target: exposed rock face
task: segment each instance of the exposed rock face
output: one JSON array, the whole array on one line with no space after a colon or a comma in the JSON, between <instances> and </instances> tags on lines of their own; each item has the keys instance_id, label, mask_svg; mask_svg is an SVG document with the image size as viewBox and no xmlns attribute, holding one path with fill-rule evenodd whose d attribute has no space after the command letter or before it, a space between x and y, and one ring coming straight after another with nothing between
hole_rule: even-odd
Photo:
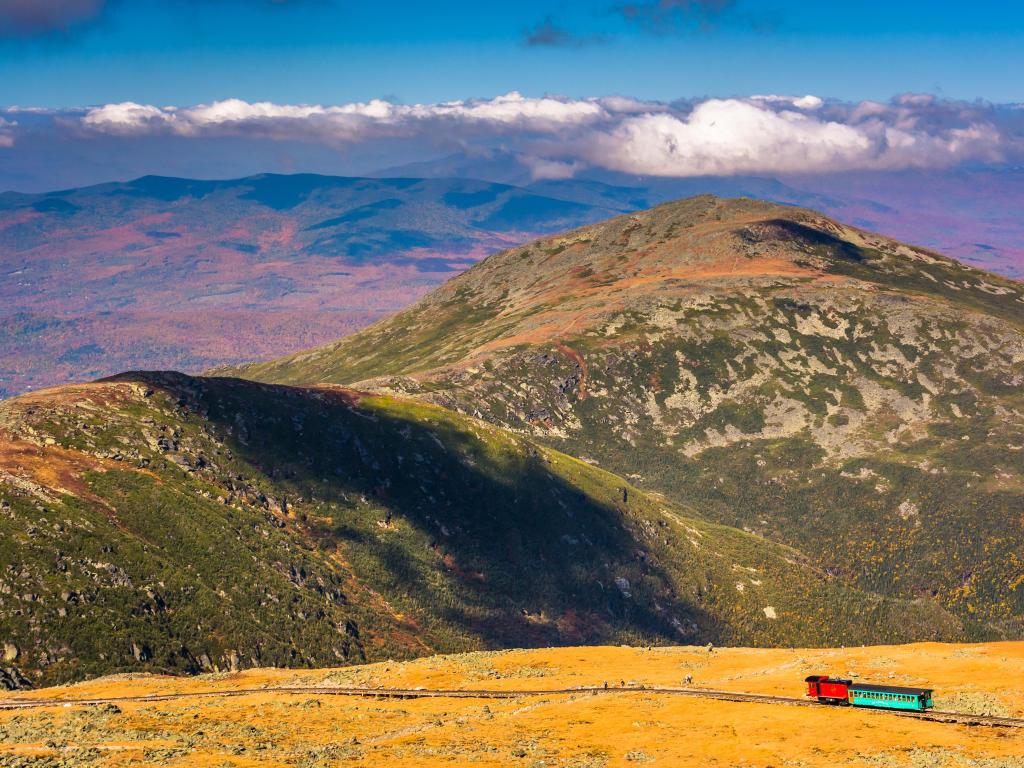
<instances>
[{"instance_id":1,"label":"exposed rock face","mask_svg":"<svg viewBox=\"0 0 1024 768\"><path fill-rule=\"evenodd\" d=\"M494 255L402 313L332 345L241 370L240 374L267 381L343 383L420 397L507 427L607 468L717 520L796 547L826 572L880 593L940 602L985 635L1024 637L1024 522L1019 511L1024 485L1024 285L834 221L810 211L747 200L722 200L707 196L681 201Z\"/></svg>"},{"instance_id":2,"label":"exposed rock face","mask_svg":"<svg viewBox=\"0 0 1024 768\"><path fill-rule=\"evenodd\" d=\"M20 690L27 689L32 687L31 683L18 669L10 668L0 667L0 689L5 690Z\"/></svg>"}]
</instances>

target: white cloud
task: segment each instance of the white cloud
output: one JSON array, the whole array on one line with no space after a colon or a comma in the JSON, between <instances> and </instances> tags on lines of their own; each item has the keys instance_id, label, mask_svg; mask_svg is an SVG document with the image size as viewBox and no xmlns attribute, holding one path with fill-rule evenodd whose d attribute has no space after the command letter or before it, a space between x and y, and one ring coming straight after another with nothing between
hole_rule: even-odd
<instances>
[{"instance_id":1,"label":"white cloud","mask_svg":"<svg viewBox=\"0 0 1024 768\"><path fill-rule=\"evenodd\" d=\"M431 117L439 116L505 124L529 125L535 127L578 124L596 120L605 114L604 110L595 100L564 100L550 97L538 98L527 98L515 91L488 101L466 102L457 101L430 107L413 107L413 112L416 116Z\"/></svg>"},{"instance_id":2,"label":"white cloud","mask_svg":"<svg viewBox=\"0 0 1024 768\"><path fill-rule=\"evenodd\" d=\"M771 104L776 103L789 104L799 109L810 110L814 110L819 108L825 103L821 98L813 95L807 95L800 97L777 95L756 95L749 98L751 101Z\"/></svg>"},{"instance_id":3,"label":"white cloud","mask_svg":"<svg viewBox=\"0 0 1024 768\"><path fill-rule=\"evenodd\" d=\"M82 119L82 123L88 127L115 134L124 133L142 133L156 124L163 121L171 114L157 107L138 104L133 102L124 102L115 104L109 104L102 107L90 110Z\"/></svg>"},{"instance_id":4,"label":"white cloud","mask_svg":"<svg viewBox=\"0 0 1024 768\"><path fill-rule=\"evenodd\" d=\"M107 133L136 134L167 132L184 136L209 135L257 134L303 138L303 135L347 141L380 135L405 135L416 130L417 124L448 122L541 130L548 130L595 121L606 116L608 112L595 100L569 100L550 97L529 98L514 92L488 100L454 101L428 105L399 105L380 100L334 106L308 105L281 105L268 102L253 103L232 99L187 108L159 107L128 102L107 105L90 110L81 121L90 130Z\"/></svg>"},{"instance_id":5,"label":"white cloud","mask_svg":"<svg viewBox=\"0 0 1024 768\"><path fill-rule=\"evenodd\" d=\"M636 174L674 176L942 167L969 161L995 161L1024 154L1020 119L1007 117L1014 109L984 104L947 101L921 94L902 95L887 103L866 101L856 104L825 100L815 95L794 96L770 95L671 103L643 101L621 96L585 99L527 96L514 92L493 98L406 105L377 100L336 105L292 105L231 99L190 107L161 107L128 102L92 108L77 120L87 132L126 136L173 135L184 137L230 136L296 140L351 147L367 140L399 138L428 145L485 143L506 147L526 157L534 178L566 178L588 165Z\"/></svg>"},{"instance_id":6,"label":"white cloud","mask_svg":"<svg viewBox=\"0 0 1024 768\"><path fill-rule=\"evenodd\" d=\"M941 166L972 159L991 159L1000 137L992 126L974 124L933 134L907 126L888 125L878 120L852 125L785 109L778 111L748 101L711 99L698 105L685 117L670 115L648 115L629 118L593 143L591 159L617 171L662 176L719 175L766 172L801 172Z\"/></svg>"},{"instance_id":7,"label":"white cloud","mask_svg":"<svg viewBox=\"0 0 1024 768\"><path fill-rule=\"evenodd\" d=\"M548 180L560 180L572 178L581 170L586 167L584 163L577 161L564 161L526 156L523 160L530 170L531 179L535 181Z\"/></svg>"},{"instance_id":8,"label":"white cloud","mask_svg":"<svg viewBox=\"0 0 1024 768\"><path fill-rule=\"evenodd\" d=\"M792 103L796 107L802 109L812 110L820 108L823 104L823 100L819 97L811 95L807 95L794 99Z\"/></svg>"}]
</instances>

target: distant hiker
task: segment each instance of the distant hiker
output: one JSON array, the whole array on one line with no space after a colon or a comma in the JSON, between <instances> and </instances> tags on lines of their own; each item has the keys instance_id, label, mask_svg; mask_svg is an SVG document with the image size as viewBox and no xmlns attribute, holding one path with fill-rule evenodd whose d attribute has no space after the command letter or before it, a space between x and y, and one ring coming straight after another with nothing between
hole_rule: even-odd
<instances>
[{"instance_id":1,"label":"distant hiker","mask_svg":"<svg viewBox=\"0 0 1024 768\"><path fill-rule=\"evenodd\" d=\"M628 500L628 489L623 487L622 492L622 502L627 504Z\"/></svg>"},{"instance_id":2,"label":"distant hiker","mask_svg":"<svg viewBox=\"0 0 1024 768\"><path fill-rule=\"evenodd\" d=\"M706 647L706 649L709 654L713 653L714 648L712 643L708 643Z\"/></svg>"},{"instance_id":3,"label":"distant hiker","mask_svg":"<svg viewBox=\"0 0 1024 768\"><path fill-rule=\"evenodd\" d=\"M608 682L604 680L603 687L606 691L608 688Z\"/></svg>"},{"instance_id":4,"label":"distant hiker","mask_svg":"<svg viewBox=\"0 0 1024 768\"><path fill-rule=\"evenodd\" d=\"M685 684L688 685L692 684L693 680L693 676L688 674L685 678Z\"/></svg>"}]
</instances>

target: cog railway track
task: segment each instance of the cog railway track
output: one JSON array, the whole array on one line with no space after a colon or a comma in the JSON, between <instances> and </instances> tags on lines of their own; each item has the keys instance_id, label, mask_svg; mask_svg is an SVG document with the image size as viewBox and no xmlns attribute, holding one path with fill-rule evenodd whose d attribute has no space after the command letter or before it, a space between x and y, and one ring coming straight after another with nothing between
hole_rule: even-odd
<instances>
[{"instance_id":1,"label":"cog railway track","mask_svg":"<svg viewBox=\"0 0 1024 768\"><path fill-rule=\"evenodd\" d=\"M794 706L822 707L819 703L809 699L696 688L621 686L599 687L595 686L554 689L523 689L505 690L469 689L379 688L319 686L307 687L299 686L238 689L113 697L65 699L22 698L0 699L0 710L14 710L51 707L94 706L127 703L153 703L188 699L221 698L257 695L338 696L384 699L456 698L463 699L514 699L528 697L551 697L575 695L633 694L683 696L737 702L759 703ZM858 710L946 723L983 726L1024 728L1024 718L1005 717L935 710L921 712L880 710L858 707Z\"/></svg>"}]
</instances>

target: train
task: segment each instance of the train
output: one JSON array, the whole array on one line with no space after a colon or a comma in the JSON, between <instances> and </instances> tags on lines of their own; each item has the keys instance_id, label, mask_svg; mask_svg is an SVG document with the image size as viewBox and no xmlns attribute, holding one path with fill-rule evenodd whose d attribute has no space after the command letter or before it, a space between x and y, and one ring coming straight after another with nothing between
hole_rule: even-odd
<instances>
[{"instance_id":1,"label":"train","mask_svg":"<svg viewBox=\"0 0 1024 768\"><path fill-rule=\"evenodd\" d=\"M867 707L906 711L926 711L934 706L932 698L933 689L869 684L857 682L848 679L832 678L826 675L812 675L805 678L807 689L806 696L825 704Z\"/></svg>"}]
</instances>

